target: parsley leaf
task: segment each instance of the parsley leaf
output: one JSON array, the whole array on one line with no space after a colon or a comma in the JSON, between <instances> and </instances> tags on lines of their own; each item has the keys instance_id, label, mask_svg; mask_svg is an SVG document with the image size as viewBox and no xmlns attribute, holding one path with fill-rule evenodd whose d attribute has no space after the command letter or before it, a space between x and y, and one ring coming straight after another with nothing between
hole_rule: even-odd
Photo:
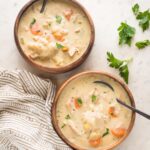
<instances>
[{"instance_id":1,"label":"parsley leaf","mask_svg":"<svg viewBox=\"0 0 150 150\"><path fill-rule=\"evenodd\" d=\"M109 129L107 127L106 130L104 134L101 136L104 137L109 134Z\"/></svg>"},{"instance_id":2,"label":"parsley leaf","mask_svg":"<svg viewBox=\"0 0 150 150\"><path fill-rule=\"evenodd\" d=\"M139 25L143 30L144 31L148 29L150 25L150 11L149 10L143 11L145 12L140 12L139 9L140 8L138 4L135 4L132 8L132 10L135 15L137 20L139 20Z\"/></svg>"},{"instance_id":3,"label":"parsley leaf","mask_svg":"<svg viewBox=\"0 0 150 150\"><path fill-rule=\"evenodd\" d=\"M56 18L56 22L60 24L62 20L62 17L57 15Z\"/></svg>"},{"instance_id":4,"label":"parsley leaf","mask_svg":"<svg viewBox=\"0 0 150 150\"><path fill-rule=\"evenodd\" d=\"M132 8L133 13L137 16L139 12L139 5L137 4L135 4Z\"/></svg>"},{"instance_id":5,"label":"parsley leaf","mask_svg":"<svg viewBox=\"0 0 150 150\"><path fill-rule=\"evenodd\" d=\"M30 28L32 28L32 26L36 23L36 19L34 18L33 18L30 24Z\"/></svg>"},{"instance_id":6,"label":"parsley leaf","mask_svg":"<svg viewBox=\"0 0 150 150\"><path fill-rule=\"evenodd\" d=\"M136 31L134 27L132 27L127 24L123 22L122 22L119 28L118 27L119 35L119 45L126 44L128 44L130 46L131 45L131 41L134 35L135 35L135 31Z\"/></svg>"},{"instance_id":7,"label":"parsley leaf","mask_svg":"<svg viewBox=\"0 0 150 150\"><path fill-rule=\"evenodd\" d=\"M128 85L128 80L129 74L128 65L126 64L124 65L119 68L120 75L124 80Z\"/></svg>"},{"instance_id":8,"label":"parsley leaf","mask_svg":"<svg viewBox=\"0 0 150 150\"><path fill-rule=\"evenodd\" d=\"M119 70L120 74L120 75L128 85L129 72L128 68L128 64L130 60L131 59L127 60L120 60L113 56L115 55L111 54L113 53L107 52L107 59L110 64L108 65L111 67Z\"/></svg>"},{"instance_id":9,"label":"parsley leaf","mask_svg":"<svg viewBox=\"0 0 150 150\"><path fill-rule=\"evenodd\" d=\"M70 114L66 115L65 119L71 119L70 115L68 115Z\"/></svg>"},{"instance_id":10,"label":"parsley leaf","mask_svg":"<svg viewBox=\"0 0 150 150\"><path fill-rule=\"evenodd\" d=\"M96 95L92 95L91 99L92 97L92 102L95 102L97 100L97 96Z\"/></svg>"},{"instance_id":11,"label":"parsley leaf","mask_svg":"<svg viewBox=\"0 0 150 150\"><path fill-rule=\"evenodd\" d=\"M141 49L145 48L145 47L150 45L150 41L148 40L143 40L145 41L140 41L135 44L137 48Z\"/></svg>"},{"instance_id":12,"label":"parsley leaf","mask_svg":"<svg viewBox=\"0 0 150 150\"><path fill-rule=\"evenodd\" d=\"M65 48L64 47L64 46L58 43L56 43L56 47L59 49Z\"/></svg>"},{"instance_id":13,"label":"parsley leaf","mask_svg":"<svg viewBox=\"0 0 150 150\"><path fill-rule=\"evenodd\" d=\"M115 58L113 54L109 52L107 52L107 59L110 63L109 66L113 68L117 68L116 69L120 68L120 67L123 63L124 62L120 60L116 58Z\"/></svg>"},{"instance_id":14,"label":"parsley leaf","mask_svg":"<svg viewBox=\"0 0 150 150\"><path fill-rule=\"evenodd\" d=\"M147 30L149 28L150 22L150 14L149 10L147 10L143 12L139 12L139 13L136 18L141 21L138 22L140 23L138 24L142 27L143 31Z\"/></svg>"},{"instance_id":15,"label":"parsley leaf","mask_svg":"<svg viewBox=\"0 0 150 150\"><path fill-rule=\"evenodd\" d=\"M80 98L78 98L77 101L80 106L83 104L82 99Z\"/></svg>"}]
</instances>

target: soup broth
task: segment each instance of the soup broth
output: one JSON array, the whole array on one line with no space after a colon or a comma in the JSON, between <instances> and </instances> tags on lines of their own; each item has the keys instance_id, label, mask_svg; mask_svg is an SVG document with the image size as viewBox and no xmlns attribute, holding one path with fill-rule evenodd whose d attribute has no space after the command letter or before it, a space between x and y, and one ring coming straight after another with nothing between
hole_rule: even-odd
<instances>
[{"instance_id":1,"label":"soup broth","mask_svg":"<svg viewBox=\"0 0 150 150\"><path fill-rule=\"evenodd\" d=\"M33 61L38 64L45 67L54 68L63 67L68 65L74 62L80 58L84 53L87 49L89 45L91 36L91 29L89 21L87 16L80 7L78 7L69 0L48 0L46 7L43 13L39 13L41 8L43 0L39 0L32 5L32 6L28 8L21 18L19 25L18 34L19 40L21 47L26 55Z\"/></svg>"},{"instance_id":2,"label":"soup broth","mask_svg":"<svg viewBox=\"0 0 150 150\"><path fill-rule=\"evenodd\" d=\"M57 106L57 111L56 109L58 124L60 129L64 136L72 143L81 147L81 149L102 149L110 146L117 142L126 135L128 129L131 121L132 116L132 112L119 104L115 99L118 98L127 104L131 105L130 99L127 93L123 87L118 82L113 79L109 77L104 75L95 74L91 75L87 74L82 76L71 81L63 90L58 99ZM94 81L100 81L100 83L94 83Z\"/></svg>"}]
</instances>

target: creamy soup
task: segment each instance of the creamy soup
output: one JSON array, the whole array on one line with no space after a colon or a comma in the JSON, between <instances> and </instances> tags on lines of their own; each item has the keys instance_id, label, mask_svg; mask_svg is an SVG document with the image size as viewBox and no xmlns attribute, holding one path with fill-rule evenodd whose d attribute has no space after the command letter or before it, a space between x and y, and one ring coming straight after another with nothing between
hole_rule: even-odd
<instances>
[{"instance_id":1,"label":"creamy soup","mask_svg":"<svg viewBox=\"0 0 150 150\"><path fill-rule=\"evenodd\" d=\"M127 104L132 105L130 99L127 93L123 87L117 82L115 80L103 75L95 74L91 75L87 74L70 82L63 90L58 99L56 114L58 122L59 127L64 136L72 143L76 145L81 147L81 149L102 149L116 143L123 138L126 134L130 124L132 116L132 112L124 107L117 103L116 98L118 98ZM98 80L101 83L93 83Z\"/></svg>"},{"instance_id":2,"label":"creamy soup","mask_svg":"<svg viewBox=\"0 0 150 150\"><path fill-rule=\"evenodd\" d=\"M70 64L74 62L81 57L86 50L90 42L91 33L91 29L90 24L88 18L84 12L78 7L69 0L48 0L44 13L40 14L40 10L42 5L43 0L39 0L30 7L28 9L21 18L19 25L18 34L19 40L22 48L25 54L36 63L43 66L52 68L63 67Z\"/></svg>"}]
</instances>

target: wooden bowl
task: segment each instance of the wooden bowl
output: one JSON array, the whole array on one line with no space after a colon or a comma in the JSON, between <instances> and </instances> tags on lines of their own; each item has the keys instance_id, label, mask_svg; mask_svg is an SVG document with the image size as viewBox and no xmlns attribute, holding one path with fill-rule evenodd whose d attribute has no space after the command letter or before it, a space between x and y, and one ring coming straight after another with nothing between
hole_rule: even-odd
<instances>
[{"instance_id":1,"label":"wooden bowl","mask_svg":"<svg viewBox=\"0 0 150 150\"><path fill-rule=\"evenodd\" d=\"M88 72L83 72L75 75L70 78L63 83L58 90L56 94L55 99L52 106L52 120L53 126L56 131L61 139L68 145L72 148L75 149L80 150L84 150L80 147L79 147L76 145L72 143L65 137L61 131L61 130L58 125L58 121L56 115L56 111L58 100L60 95L63 91L66 86L71 82L76 79L81 77L82 76L96 74L103 75L109 77L117 82L124 88L128 95L130 99L131 103L132 106L135 107L135 104L134 99L131 93L126 84L110 74L102 72L90 71L86 71ZM127 131L126 135L123 137L117 142L112 145L109 146L103 149L99 149L102 150L111 150L116 147L124 141L127 137L131 131L133 127L135 120L135 112L132 112L132 116L130 124Z\"/></svg>"},{"instance_id":2,"label":"wooden bowl","mask_svg":"<svg viewBox=\"0 0 150 150\"><path fill-rule=\"evenodd\" d=\"M20 11L16 19L16 20L14 28L14 34L15 42L20 53L27 62L34 67L40 71L42 71L50 73L63 73L71 70L77 67L83 63L86 59L90 53L94 43L95 37L95 31L93 22L89 14L85 8L78 2L75 0L68 0L70 1L75 5L81 9L85 14L86 15L90 25L91 31L91 37L89 43L89 44L86 50L81 57L74 62L66 66L62 67L55 68L45 67L38 64L33 61L26 55L21 47L18 36L18 29L20 20L22 16L31 5L40 0L32 0L25 4L25 5Z\"/></svg>"}]
</instances>

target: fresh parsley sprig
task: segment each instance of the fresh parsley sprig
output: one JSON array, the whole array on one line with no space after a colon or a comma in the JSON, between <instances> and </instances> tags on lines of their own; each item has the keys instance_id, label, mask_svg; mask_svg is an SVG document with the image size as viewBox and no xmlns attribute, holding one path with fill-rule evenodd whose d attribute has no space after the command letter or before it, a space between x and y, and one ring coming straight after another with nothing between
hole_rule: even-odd
<instances>
[{"instance_id":1,"label":"fresh parsley sprig","mask_svg":"<svg viewBox=\"0 0 150 150\"><path fill-rule=\"evenodd\" d=\"M141 12L140 11L137 17L136 17L139 21L140 19L139 24L142 28L144 32L146 30L149 28L150 24L150 13L148 9L147 11Z\"/></svg>"},{"instance_id":2,"label":"fresh parsley sprig","mask_svg":"<svg viewBox=\"0 0 150 150\"><path fill-rule=\"evenodd\" d=\"M120 75L124 80L124 81L128 84L129 73L128 64L131 60L132 59L125 60L121 60L117 58L112 54L114 53L108 52L107 53L107 59L109 63L109 66L113 68L118 69L120 73Z\"/></svg>"},{"instance_id":3,"label":"fresh parsley sprig","mask_svg":"<svg viewBox=\"0 0 150 150\"><path fill-rule=\"evenodd\" d=\"M143 12L140 12L139 8L140 10L140 8L138 4L135 4L132 8L132 10L135 15L137 20L139 20L139 25L142 29L144 31L148 29L150 25L150 13L149 9Z\"/></svg>"},{"instance_id":4,"label":"fresh parsley sprig","mask_svg":"<svg viewBox=\"0 0 150 150\"><path fill-rule=\"evenodd\" d=\"M127 45L131 46L131 41L134 36L136 31L134 27L131 26L124 22L122 22L118 29L119 35L119 45L127 44Z\"/></svg>"},{"instance_id":5,"label":"fresh parsley sprig","mask_svg":"<svg viewBox=\"0 0 150 150\"><path fill-rule=\"evenodd\" d=\"M142 49L146 47L146 46L150 46L150 40L146 40L142 41L136 42L136 44L135 44L138 49Z\"/></svg>"}]
</instances>

